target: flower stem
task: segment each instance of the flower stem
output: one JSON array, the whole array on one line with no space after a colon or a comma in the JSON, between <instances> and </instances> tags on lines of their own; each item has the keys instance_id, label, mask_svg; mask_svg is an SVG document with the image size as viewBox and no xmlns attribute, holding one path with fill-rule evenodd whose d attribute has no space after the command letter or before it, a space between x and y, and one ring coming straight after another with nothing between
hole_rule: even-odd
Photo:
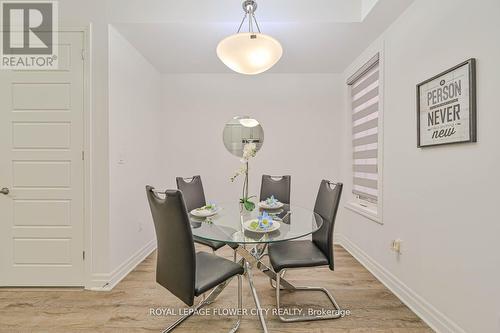
<instances>
[{"instance_id":1,"label":"flower stem","mask_svg":"<svg viewBox=\"0 0 500 333\"><path fill-rule=\"evenodd\" d=\"M249 164L250 163L246 162L245 183L244 186L244 198L247 199L248 199L248 195L249 175Z\"/></svg>"}]
</instances>

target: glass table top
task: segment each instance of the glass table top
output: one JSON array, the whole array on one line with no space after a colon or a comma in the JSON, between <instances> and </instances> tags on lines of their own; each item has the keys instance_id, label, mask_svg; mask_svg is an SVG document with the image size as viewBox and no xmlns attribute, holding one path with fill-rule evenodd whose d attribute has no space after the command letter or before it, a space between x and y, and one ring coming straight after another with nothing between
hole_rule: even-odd
<instances>
[{"instance_id":1,"label":"glass table top","mask_svg":"<svg viewBox=\"0 0 500 333\"><path fill-rule=\"evenodd\" d=\"M323 220L320 215L316 214L312 210L292 205L286 205L279 209L273 210L262 210L257 207L251 212L241 209L239 203L223 203L217 205L219 209L218 213L211 217L207 218L199 218L190 214L191 225L193 235L206 240L230 243L246 244L269 243L294 239L308 235L316 231L321 227ZM251 231L247 229L250 220L257 219L265 211L273 218L273 226L277 227L275 221L279 223L279 228L274 231L262 233Z\"/></svg>"}]
</instances>

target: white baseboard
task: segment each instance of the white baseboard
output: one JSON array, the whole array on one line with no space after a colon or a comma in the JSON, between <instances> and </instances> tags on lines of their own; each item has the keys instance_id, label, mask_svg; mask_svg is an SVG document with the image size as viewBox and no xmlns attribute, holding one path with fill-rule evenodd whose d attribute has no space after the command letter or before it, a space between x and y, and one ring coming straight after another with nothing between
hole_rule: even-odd
<instances>
[{"instance_id":1,"label":"white baseboard","mask_svg":"<svg viewBox=\"0 0 500 333\"><path fill-rule=\"evenodd\" d=\"M435 331L439 333L467 333L461 327L430 304L391 273L372 258L355 244L342 234L336 234L333 240L344 248L364 266L369 271L419 317L431 327Z\"/></svg>"},{"instance_id":2,"label":"white baseboard","mask_svg":"<svg viewBox=\"0 0 500 333\"><path fill-rule=\"evenodd\" d=\"M110 273L92 273L89 282L85 284L85 289L95 291L106 291L105 287L106 287L109 282Z\"/></svg>"},{"instance_id":3,"label":"white baseboard","mask_svg":"<svg viewBox=\"0 0 500 333\"><path fill-rule=\"evenodd\" d=\"M156 249L156 239L149 242L142 248L125 261L109 274L103 273L97 273L93 274L89 285L86 286L86 289L97 291L110 291L139 264L147 257Z\"/></svg>"}]
</instances>

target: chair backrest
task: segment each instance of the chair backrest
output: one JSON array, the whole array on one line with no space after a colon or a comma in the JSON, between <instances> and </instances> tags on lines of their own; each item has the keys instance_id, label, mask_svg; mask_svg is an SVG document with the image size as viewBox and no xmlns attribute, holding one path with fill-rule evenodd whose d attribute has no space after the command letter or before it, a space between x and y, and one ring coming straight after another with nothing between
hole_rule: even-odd
<instances>
[{"instance_id":1,"label":"chair backrest","mask_svg":"<svg viewBox=\"0 0 500 333\"><path fill-rule=\"evenodd\" d=\"M190 180L180 177L176 177L177 188L182 192L188 211L188 212L192 210L206 205L206 203L202 181L200 175L195 175Z\"/></svg>"},{"instance_id":2,"label":"chair backrest","mask_svg":"<svg viewBox=\"0 0 500 333\"><path fill-rule=\"evenodd\" d=\"M260 201L264 200L268 198L272 195L281 202L286 204L290 204L291 180L291 175L277 176L263 175L262 178L260 194Z\"/></svg>"},{"instance_id":3,"label":"chair backrest","mask_svg":"<svg viewBox=\"0 0 500 333\"><path fill-rule=\"evenodd\" d=\"M315 204L314 212L320 215L323 219L323 224L321 228L312 235L312 240L328 258L330 270L334 270L333 240L333 236L335 220L341 196L343 185L342 183L333 183L327 180L322 180L320 185Z\"/></svg>"},{"instance_id":4,"label":"chair backrest","mask_svg":"<svg viewBox=\"0 0 500 333\"><path fill-rule=\"evenodd\" d=\"M196 266L195 251L192 233L186 207L184 202L182 193L178 190L167 190L164 198L159 197L151 186L146 186L146 191L154 223L157 240L157 256L156 281L189 306L194 304Z\"/></svg>"}]
</instances>

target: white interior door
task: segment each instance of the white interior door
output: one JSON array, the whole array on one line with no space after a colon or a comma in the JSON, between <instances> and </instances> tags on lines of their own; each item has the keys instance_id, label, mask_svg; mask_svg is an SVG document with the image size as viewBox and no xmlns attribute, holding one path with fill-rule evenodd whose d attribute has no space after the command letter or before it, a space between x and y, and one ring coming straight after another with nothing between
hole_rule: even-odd
<instances>
[{"instance_id":1,"label":"white interior door","mask_svg":"<svg viewBox=\"0 0 500 333\"><path fill-rule=\"evenodd\" d=\"M9 194L0 194L0 286L83 286L84 196L84 164L82 158L84 131L84 63L82 57L84 42L83 32L59 32L59 70L22 71L0 70L0 187Z\"/></svg>"}]
</instances>

